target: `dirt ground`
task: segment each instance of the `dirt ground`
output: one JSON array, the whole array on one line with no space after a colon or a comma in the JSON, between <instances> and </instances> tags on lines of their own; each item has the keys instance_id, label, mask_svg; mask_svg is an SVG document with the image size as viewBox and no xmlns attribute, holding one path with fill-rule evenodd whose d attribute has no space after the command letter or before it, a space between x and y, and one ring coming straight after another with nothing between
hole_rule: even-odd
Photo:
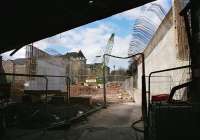
<instances>
[{"instance_id":1,"label":"dirt ground","mask_svg":"<svg viewBox=\"0 0 200 140\"><path fill-rule=\"evenodd\" d=\"M141 114L140 110L140 106L136 105L132 102L127 102L129 103L125 103L113 104L109 106L109 107L98 112L89 117L88 116L88 120L82 123L72 127L69 131L66 131L65 135L65 139L68 140L103 140L114 140L112 139L119 140L139 140L143 139L143 135L130 127L133 122L139 119L140 119ZM142 124L140 124L139 127L142 127Z\"/></svg>"},{"instance_id":2,"label":"dirt ground","mask_svg":"<svg viewBox=\"0 0 200 140\"><path fill-rule=\"evenodd\" d=\"M139 119L140 119L141 115L140 106L132 102L129 102L125 103L117 103L109 105L108 107L97 112L88 117L82 121L78 123L71 126L71 128L67 129L53 130L47 131L39 130L27 130L26 132L19 130L18 131L14 130L12 131L15 131L15 135L13 135L7 138L7 140L13 140L11 139L20 140L74 140L127 140L143 140L143 134L135 131L134 129L130 127L132 123L133 122ZM139 124L138 127L142 128L142 124Z\"/></svg>"},{"instance_id":3,"label":"dirt ground","mask_svg":"<svg viewBox=\"0 0 200 140\"><path fill-rule=\"evenodd\" d=\"M102 109L102 110L96 113L91 116L88 117L88 121L87 122L84 126L101 127L120 127L122 126L127 127L131 125L134 120L140 119L141 115L140 111L140 107L139 106L135 106L134 103L128 102L126 103L122 103L109 105L106 109Z\"/></svg>"},{"instance_id":4,"label":"dirt ground","mask_svg":"<svg viewBox=\"0 0 200 140\"><path fill-rule=\"evenodd\" d=\"M8 137L6 137L6 140L28 140L26 139L33 140L101 140L114 140L112 139L119 140L143 140L143 134L135 131L131 126L133 122L141 118L141 109L140 105L135 99L137 100L141 97L136 95L134 99L125 93L119 92L107 92L107 103L108 107L97 112L85 118L81 122L74 124L72 124L70 128L61 129L44 131L44 129L23 130L21 129L9 129ZM93 103L97 105L103 105L103 93L101 89L101 91L95 94L91 94L83 96L88 96L92 96ZM65 116L73 116L72 113L70 114L62 110L67 110L66 108L62 109L58 105L57 110L54 106L54 113L55 111L57 116L63 115ZM138 128L142 129L143 125L139 123ZM73 109L74 115L78 111ZM52 107L48 107L51 109L52 111ZM84 95L79 95L80 97ZM26 116L23 117L26 118Z\"/></svg>"}]
</instances>

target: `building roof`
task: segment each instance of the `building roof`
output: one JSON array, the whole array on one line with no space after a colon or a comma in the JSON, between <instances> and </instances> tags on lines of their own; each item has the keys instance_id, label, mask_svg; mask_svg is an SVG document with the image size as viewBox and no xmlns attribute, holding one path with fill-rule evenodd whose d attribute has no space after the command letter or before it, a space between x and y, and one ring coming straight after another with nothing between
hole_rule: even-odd
<instances>
[{"instance_id":1,"label":"building roof","mask_svg":"<svg viewBox=\"0 0 200 140\"><path fill-rule=\"evenodd\" d=\"M88 23L105 18L112 15L140 6L154 0L93 0L77 0L79 1L61 0L52 1L40 0L7 0L1 2L0 14L1 20L0 25L1 35L0 33L1 42L1 46L0 53L10 50L20 48L23 46L31 43L54 35Z\"/></svg>"},{"instance_id":2,"label":"building roof","mask_svg":"<svg viewBox=\"0 0 200 140\"><path fill-rule=\"evenodd\" d=\"M70 52L65 54L65 56L70 57L78 58L77 57L85 58L85 57L81 50L78 52Z\"/></svg>"},{"instance_id":3,"label":"building roof","mask_svg":"<svg viewBox=\"0 0 200 140\"><path fill-rule=\"evenodd\" d=\"M26 63L29 59L25 58L17 58L19 59L11 60L3 60L3 63L13 64L13 63L17 65L25 65Z\"/></svg>"},{"instance_id":4,"label":"building roof","mask_svg":"<svg viewBox=\"0 0 200 140\"><path fill-rule=\"evenodd\" d=\"M14 63L18 65L22 65L27 64L25 63L29 60L26 58L18 58L20 59L16 59L15 58Z\"/></svg>"}]
</instances>

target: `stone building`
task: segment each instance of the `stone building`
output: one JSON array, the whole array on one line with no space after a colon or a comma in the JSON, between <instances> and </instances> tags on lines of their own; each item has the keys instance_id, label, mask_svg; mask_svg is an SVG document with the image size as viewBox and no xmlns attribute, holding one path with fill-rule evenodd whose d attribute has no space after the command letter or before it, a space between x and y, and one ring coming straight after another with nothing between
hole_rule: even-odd
<instances>
[{"instance_id":1,"label":"stone building","mask_svg":"<svg viewBox=\"0 0 200 140\"><path fill-rule=\"evenodd\" d=\"M20 58L21 59L9 60L3 61L2 64L5 72L8 73L22 74L26 74L26 66L28 59ZM6 78L10 81L22 81L26 80L26 77L18 76L6 76L9 78Z\"/></svg>"},{"instance_id":2,"label":"stone building","mask_svg":"<svg viewBox=\"0 0 200 140\"><path fill-rule=\"evenodd\" d=\"M2 65L4 70L4 72L8 73L21 74L26 74L26 66L28 59L20 59L22 58L19 59L2 61ZM28 78L26 77L20 76L16 76L12 75L14 76L6 76L6 82L11 84L11 87L12 95L21 95L23 93L24 85L24 84Z\"/></svg>"},{"instance_id":3,"label":"stone building","mask_svg":"<svg viewBox=\"0 0 200 140\"><path fill-rule=\"evenodd\" d=\"M65 60L66 68L66 73L71 79L73 83L83 83L85 82L86 68L86 61L87 61L85 56L84 55L81 50L78 52L71 52L64 54L66 55L58 56L64 59Z\"/></svg>"}]
</instances>

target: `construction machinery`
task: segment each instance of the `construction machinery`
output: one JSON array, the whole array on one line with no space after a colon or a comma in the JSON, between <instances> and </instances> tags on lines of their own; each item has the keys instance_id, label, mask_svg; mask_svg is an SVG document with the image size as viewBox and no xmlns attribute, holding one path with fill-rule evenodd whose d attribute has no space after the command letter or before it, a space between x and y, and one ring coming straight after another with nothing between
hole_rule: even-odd
<instances>
[{"instance_id":1,"label":"construction machinery","mask_svg":"<svg viewBox=\"0 0 200 140\"><path fill-rule=\"evenodd\" d=\"M106 47L101 50L102 53L103 51L103 55L101 56L102 55L95 56L98 57L102 57L101 60L102 58L101 62L102 66L101 67L100 73L97 73L96 77L96 81L98 81L98 83L102 83L102 77L101 79L102 75L102 70L105 65L105 68L108 64L110 59L110 56L106 56L104 60L103 56L104 54L109 54L110 55L112 51L114 43L114 38L115 34L113 33L112 33L107 43Z\"/></svg>"},{"instance_id":2,"label":"construction machinery","mask_svg":"<svg viewBox=\"0 0 200 140\"><path fill-rule=\"evenodd\" d=\"M104 50L104 54L111 54L113 48L114 42L114 37L115 35L116 34L112 33L108 41L105 49ZM106 66L109 62L110 57L109 56L105 58L105 64ZM102 62L103 62L103 61L102 60Z\"/></svg>"},{"instance_id":3,"label":"construction machinery","mask_svg":"<svg viewBox=\"0 0 200 140\"><path fill-rule=\"evenodd\" d=\"M103 65L104 61L104 60L102 56L105 54L111 54L113 48L114 42L114 37L115 35L116 34L112 33L108 41L106 46L104 47L106 48L102 48L96 57L100 58L99 57L101 58L101 62ZM108 57L110 56L106 57L105 62L105 64L108 64L109 62L110 57ZM96 59L95 62L97 61Z\"/></svg>"}]
</instances>

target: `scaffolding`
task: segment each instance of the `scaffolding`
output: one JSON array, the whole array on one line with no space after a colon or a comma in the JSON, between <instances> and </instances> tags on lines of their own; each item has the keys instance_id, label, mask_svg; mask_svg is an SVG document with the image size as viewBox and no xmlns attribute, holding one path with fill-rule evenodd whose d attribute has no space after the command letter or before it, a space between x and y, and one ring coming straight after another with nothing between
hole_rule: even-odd
<instances>
[{"instance_id":1,"label":"scaffolding","mask_svg":"<svg viewBox=\"0 0 200 140\"><path fill-rule=\"evenodd\" d=\"M37 51L33 48L33 44L29 44L31 45L27 45L26 48L26 57L28 60L26 63L26 73L30 75L32 75L36 74L36 61ZM29 79L33 79L35 77L29 77Z\"/></svg>"}]
</instances>

